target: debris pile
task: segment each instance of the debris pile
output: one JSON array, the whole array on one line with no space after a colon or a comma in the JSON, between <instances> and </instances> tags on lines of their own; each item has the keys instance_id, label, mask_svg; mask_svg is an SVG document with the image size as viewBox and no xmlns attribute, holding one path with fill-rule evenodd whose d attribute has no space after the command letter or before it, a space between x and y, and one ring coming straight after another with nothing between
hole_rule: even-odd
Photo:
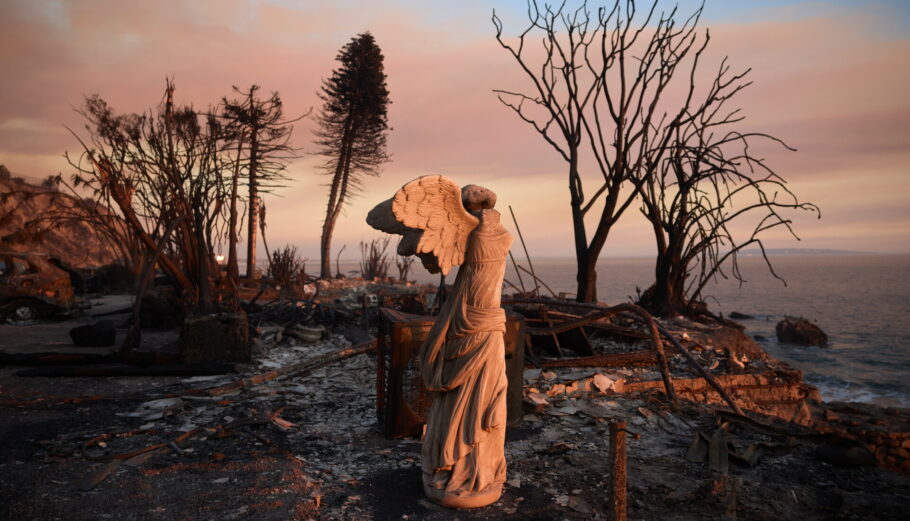
<instances>
[{"instance_id":1,"label":"debris pile","mask_svg":"<svg viewBox=\"0 0 910 521\"><path fill-rule=\"evenodd\" d=\"M893 407L881 408L869 404L836 402L826 403L820 407L812 428L822 433L851 443L841 443L838 447L839 453L846 455L848 450L856 454L861 447L866 457L865 464L878 464L888 468L910 474L910 410Z\"/></svg>"},{"instance_id":2,"label":"debris pile","mask_svg":"<svg viewBox=\"0 0 910 521\"><path fill-rule=\"evenodd\" d=\"M754 349L726 328L680 320L658 322L749 416L730 411L728 403L672 342L665 343L668 370L678 401L670 401L649 340L641 335L641 323L620 316L618 339L609 325L592 321L583 326L591 348L590 355L539 345L535 365L524 370L521 421L507 429L508 479L502 499L489 507L454 513L425 500L421 488L420 443L418 438L386 439L377 420L377 362L369 332L377 305L430 306L435 294L421 287L396 288L363 283L350 288L323 287L312 300L289 296L263 301L249 312L253 360L237 374L185 377L170 376L91 379L16 378L7 370L0 375L4 396L0 442L0 517L12 519L94 519L102 517L167 520L191 517L202 519L430 520L567 519L611 519L610 423L625 422L628 435L628 511L634 519L903 519L910 494L910 478L866 464L879 460L898 468L907 459L908 411L871 413L836 405L821 413L812 404L815 396L794 371ZM650 353L650 363L572 367L575 362L629 354ZM791 422L798 412L827 418L828 430L822 434ZM586 317L576 312L574 317L548 317L554 328ZM869 447L857 440L876 432L877 445Z\"/></svg>"}]
</instances>

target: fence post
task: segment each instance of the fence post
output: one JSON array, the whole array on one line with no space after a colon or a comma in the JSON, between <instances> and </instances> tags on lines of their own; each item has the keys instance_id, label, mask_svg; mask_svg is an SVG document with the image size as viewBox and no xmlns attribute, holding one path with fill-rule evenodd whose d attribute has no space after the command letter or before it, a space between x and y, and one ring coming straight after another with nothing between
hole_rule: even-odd
<instances>
[{"instance_id":1,"label":"fence post","mask_svg":"<svg viewBox=\"0 0 910 521\"><path fill-rule=\"evenodd\" d=\"M627 453L626 422L614 421L609 424L609 443L612 472L611 504L614 521L626 521L627 517Z\"/></svg>"}]
</instances>

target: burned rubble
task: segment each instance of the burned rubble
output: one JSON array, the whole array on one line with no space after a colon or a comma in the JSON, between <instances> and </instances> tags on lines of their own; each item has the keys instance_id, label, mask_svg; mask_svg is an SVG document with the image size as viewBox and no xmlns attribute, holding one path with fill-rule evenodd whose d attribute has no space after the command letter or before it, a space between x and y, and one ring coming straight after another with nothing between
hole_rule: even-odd
<instances>
[{"instance_id":1,"label":"burned rubble","mask_svg":"<svg viewBox=\"0 0 910 521\"><path fill-rule=\"evenodd\" d=\"M377 337L383 309L415 314L434 304L436 288L377 284L347 279L319 283L302 295L273 294L248 313L253 362L237 366L239 374L89 378L19 378L9 366L2 371L0 515L12 519L613 519L610 423L624 422L628 437L627 508L631 519L869 519L903 519L910 485L906 476L907 410L873 411L847 405L825 406L794 370L764 354L738 330L680 319L662 322L747 414L735 414L715 389L694 371L689 360L665 344L669 374L678 400L669 400L660 371L640 324L626 316L598 319L583 329L588 347L562 341L566 332L536 336L526 332L539 325L529 320L522 340L528 347L518 381L519 409L507 432L508 475L502 498L491 506L469 511L452 511L427 502L420 487L420 436L388 437L378 418ZM553 328L587 315L549 317ZM631 364L612 363L638 353L650 353ZM406 400L415 397L406 380L401 383Z\"/></svg>"}]
</instances>

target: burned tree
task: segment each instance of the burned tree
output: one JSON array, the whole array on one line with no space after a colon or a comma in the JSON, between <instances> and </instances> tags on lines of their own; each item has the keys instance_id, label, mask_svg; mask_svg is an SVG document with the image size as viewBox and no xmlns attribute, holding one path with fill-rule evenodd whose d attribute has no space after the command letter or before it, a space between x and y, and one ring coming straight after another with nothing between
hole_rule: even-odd
<instances>
[{"instance_id":1,"label":"burned tree","mask_svg":"<svg viewBox=\"0 0 910 521\"><path fill-rule=\"evenodd\" d=\"M819 213L814 204L801 202L767 163L753 151L757 141L766 141L793 151L783 141L764 133L739 131L738 127L744 119L739 108L727 108L728 102L751 83L745 80L749 70L733 75L725 58L721 64L709 88L700 101L695 103L694 85L690 89L685 108L685 116L680 123L664 129L668 149L656 169L656 174L648 178L642 197L642 211L652 226L657 247L654 285L645 292L640 303L656 314L665 316L696 313L705 285L719 276L727 277L722 267L729 261L731 275L740 282L744 281L737 262L738 252L749 246L758 246L772 275L779 279L766 254L760 234L774 228L783 227L796 239L791 221L781 213L790 209ZM751 232L738 238L734 231L733 223L751 226ZM697 73L693 63L692 78Z\"/></svg>"},{"instance_id":2,"label":"burned tree","mask_svg":"<svg viewBox=\"0 0 910 521\"><path fill-rule=\"evenodd\" d=\"M596 263L613 226L638 197L666 149L661 130L678 124L687 117L684 112L670 108L667 91L685 57L700 51L695 45L694 30L700 11L679 25L676 20L676 10L655 17L656 1L644 15L637 14L634 0L616 0L610 8L589 9L586 2L573 11L563 4L556 8L531 0L528 11L530 24L515 40L509 41L503 35L503 24L494 12L493 19L498 43L512 56L531 84L527 93L497 90L500 100L538 133L565 160L577 267L577 300L596 301ZM542 41L542 49L531 49L531 41ZM597 214L589 222L593 229L585 221L591 212Z\"/></svg>"},{"instance_id":3,"label":"burned tree","mask_svg":"<svg viewBox=\"0 0 910 521\"><path fill-rule=\"evenodd\" d=\"M116 115L109 105L98 96L88 97L81 113L87 120L88 139L77 138L84 149L80 158L69 161L77 169L72 179L74 187L86 192L117 215L148 256L158 251L158 240L176 219L180 221L158 257L158 264L176 282L187 310L207 312L214 309L216 300L215 285L219 272L212 256L214 240L223 233L226 192L224 147L225 127L214 114L176 105L173 100L174 84L168 80L163 101L158 109L139 114Z\"/></svg>"},{"instance_id":4,"label":"burned tree","mask_svg":"<svg viewBox=\"0 0 910 521\"><path fill-rule=\"evenodd\" d=\"M234 164L230 184L228 236L228 273L236 279L239 275L237 248L239 226L237 202L239 197L238 190L239 179L244 176L248 185L246 278L255 278L257 235L259 231L260 193L279 187L286 178L284 174L287 163L296 157L296 150L290 145L290 137L293 130L293 123L306 115L288 121L284 116L282 102L277 92L273 92L266 100L258 96L259 86L253 85L248 90L234 89L242 98L235 100L222 99L222 115L229 123Z\"/></svg>"},{"instance_id":5,"label":"burned tree","mask_svg":"<svg viewBox=\"0 0 910 521\"><path fill-rule=\"evenodd\" d=\"M323 84L320 94L324 104L318 116L319 128L316 132L319 153L325 156L324 174L331 177L326 214L321 237L321 277L328 278L332 276L330 264L331 240L335 225L342 210L359 188L362 175L379 176L381 165L390 159L386 150L388 93L383 65L383 56L372 35L364 33L355 37L342 48L336 59L341 64Z\"/></svg>"}]
</instances>

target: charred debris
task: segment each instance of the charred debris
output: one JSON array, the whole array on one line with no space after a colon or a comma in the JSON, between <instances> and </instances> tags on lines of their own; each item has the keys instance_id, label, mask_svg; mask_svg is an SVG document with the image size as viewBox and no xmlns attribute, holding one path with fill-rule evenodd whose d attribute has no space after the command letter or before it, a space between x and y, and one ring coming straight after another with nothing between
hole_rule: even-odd
<instances>
[{"instance_id":1,"label":"charred debris","mask_svg":"<svg viewBox=\"0 0 910 521\"><path fill-rule=\"evenodd\" d=\"M115 309L82 325L88 336L127 335L134 322L150 325L139 348L4 352L0 361L8 367L2 409L22 435L11 443L5 472L29 484L24 468L55 469L59 483L48 489L54 506L40 506L34 496L7 502L10 513L54 510L77 496L91 509L124 514L129 504L104 505L103 497L117 490L135 495L133 504L159 510L161 520L192 509L242 518L356 519L451 518L422 499L419 489L419 441L422 418L432 398L421 388L414 357L440 303L440 288L379 278L302 278L284 286L267 279L238 286L238 304L246 320L192 324L194 317L156 321L147 314L166 310L167 285L148 291L145 311ZM657 319L631 303L612 306L541 297L537 291L508 295L507 369L509 380L509 483L502 501L469 515L469 519L621 518L623 511L643 519L659 519L679 508L695 517L707 513L750 519L876 509L887 518L899 510L898 491L907 491L908 411L823 403L816 390L802 381L801 373L767 355L732 322L716 317ZM179 482L188 479L198 490L216 485L217 507L179 493ZM807 483L798 476L771 483L799 466L822 481ZM175 497L172 505L154 506L154 496ZM225 351L225 336L247 339ZM185 350L185 342L208 343L209 348ZM19 489L6 481L5 495Z\"/></svg>"}]
</instances>

